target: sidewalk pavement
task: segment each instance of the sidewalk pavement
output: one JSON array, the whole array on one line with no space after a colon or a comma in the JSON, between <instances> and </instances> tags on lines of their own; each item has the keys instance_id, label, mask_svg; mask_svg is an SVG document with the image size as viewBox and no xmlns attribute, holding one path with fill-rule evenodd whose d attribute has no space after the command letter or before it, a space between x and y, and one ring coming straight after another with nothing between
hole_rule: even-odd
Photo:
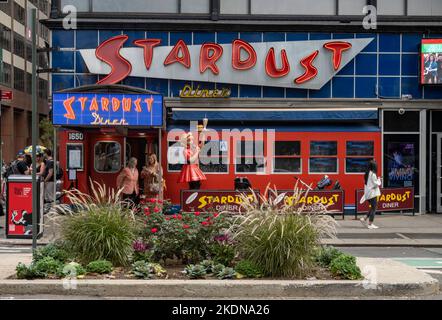
<instances>
[{"instance_id":1,"label":"sidewalk pavement","mask_svg":"<svg viewBox=\"0 0 442 320\"><path fill-rule=\"evenodd\" d=\"M357 281L343 280L200 280L77 280L68 282L61 280L0 280L0 292L4 295L46 295L116 297L173 298L177 299L188 298L229 298L233 297L244 298L293 298L306 297L310 298L339 297L369 297L386 296L393 297L416 296L427 296L439 293L439 285L438 281L421 271L396 261L387 259L365 258L358 258L357 263L366 279Z\"/></svg>"},{"instance_id":2,"label":"sidewalk pavement","mask_svg":"<svg viewBox=\"0 0 442 320\"><path fill-rule=\"evenodd\" d=\"M346 216L346 220L337 219L338 225L337 230L338 232L337 239L324 239L322 243L338 246L404 246L427 247L442 247L442 214L430 214L411 216L413 215L389 214L377 215L374 221L375 225L379 226L379 229L368 229L359 221L360 215L356 221L353 216Z\"/></svg>"},{"instance_id":3,"label":"sidewalk pavement","mask_svg":"<svg viewBox=\"0 0 442 320\"><path fill-rule=\"evenodd\" d=\"M12 253L8 254L1 254L0 257L0 281L14 274L15 272L16 267L20 261L21 262L27 264L27 265L31 263L32 259L32 254L30 253L25 253L27 254L22 253L18 254L19 253Z\"/></svg>"}]
</instances>

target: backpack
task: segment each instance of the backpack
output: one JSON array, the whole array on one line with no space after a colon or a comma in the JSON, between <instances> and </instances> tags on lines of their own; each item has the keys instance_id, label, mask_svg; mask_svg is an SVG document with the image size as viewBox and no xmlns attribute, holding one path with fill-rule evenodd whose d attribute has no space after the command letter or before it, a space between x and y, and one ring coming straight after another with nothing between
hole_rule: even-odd
<instances>
[{"instance_id":1,"label":"backpack","mask_svg":"<svg viewBox=\"0 0 442 320\"><path fill-rule=\"evenodd\" d=\"M20 173L17 166L17 160L14 160L6 169L6 171L4 175L5 178L7 178L11 175L15 175L20 174Z\"/></svg>"}]
</instances>

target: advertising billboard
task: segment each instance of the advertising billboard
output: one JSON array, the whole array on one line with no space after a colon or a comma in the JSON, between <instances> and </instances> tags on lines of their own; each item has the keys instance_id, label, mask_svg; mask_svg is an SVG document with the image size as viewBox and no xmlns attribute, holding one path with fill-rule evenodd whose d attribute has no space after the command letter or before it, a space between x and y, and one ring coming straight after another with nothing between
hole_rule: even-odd
<instances>
[{"instance_id":1,"label":"advertising billboard","mask_svg":"<svg viewBox=\"0 0 442 320\"><path fill-rule=\"evenodd\" d=\"M421 45L421 84L425 85L438 84L442 84L442 39L423 39Z\"/></svg>"}]
</instances>

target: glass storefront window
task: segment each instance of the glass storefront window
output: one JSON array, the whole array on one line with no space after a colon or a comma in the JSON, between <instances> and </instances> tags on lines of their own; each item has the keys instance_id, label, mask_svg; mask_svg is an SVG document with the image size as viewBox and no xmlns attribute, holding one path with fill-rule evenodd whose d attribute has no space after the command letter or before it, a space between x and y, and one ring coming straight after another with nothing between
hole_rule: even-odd
<instances>
[{"instance_id":1,"label":"glass storefront window","mask_svg":"<svg viewBox=\"0 0 442 320\"><path fill-rule=\"evenodd\" d=\"M337 154L337 142L335 141L311 141L310 144L310 155L313 156L336 156Z\"/></svg>"},{"instance_id":2,"label":"glass storefront window","mask_svg":"<svg viewBox=\"0 0 442 320\"><path fill-rule=\"evenodd\" d=\"M338 173L337 145L337 141L311 141L310 144L309 173Z\"/></svg>"},{"instance_id":3,"label":"glass storefront window","mask_svg":"<svg viewBox=\"0 0 442 320\"><path fill-rule=\"evenodd\" d=\"M102 141L96 143L94 150L94 167L96 172L107 173L113 173L118 172L121 168L121 145L116 142L108 142Z\"/></svg>"},{"instance_id":4,"label":"glass storefront window","mask_svg":"<svg viewBox=\"0 0 442 320\"><path fill-rule=\"evenodd\" d=\"M273 172L278 173L301 173L301 162L300 155L301 145L300 141L275 141L274 153Z\"/></svg>"},{"instance_id":5,"label":"glass storefront window","mask_svg":"<svg viewBox=\"0 0 442 320\"><path fill-rule=\"evenodd\" d=\"M200 168L203 172L208 173L228 173L228 157L228 145L227 141L206 141L203 147L201 148L199 160L200 162Z\"/></svg>"},{"instance_id":6,"label":"glass storefront window","mask_svg":"<svg viewBox=\"0 0 442 320\"><path fill-rule=\"evenodd\" d=\"M251 173L264 172L264 146L263 141L237 141L236 146L236 153L235 162L236 172L241 173Z\"/></svg>"},{"instance_id":7,"label":"glass storefront window","mask_svg":"<svg viewBox=\"0 0 442 320\"><path fill-rule=\"evenodd\" d=\"M346 173L363 173L367 168L369 161L373 159L374 153L374 141L346 141Z\"/></svg>"},{"instance_id":8,"label":"glass storefront window","mask_svg":"<svg viewBox=\"0 0 442 320\"><path fill-rule=\"evenodd\" d=\"M337 158L326 158L316 157L314 158L310 158L309 163L309 172L312 173L337 173L338 171L338 165Z\"/></svg>"}]
</instances>

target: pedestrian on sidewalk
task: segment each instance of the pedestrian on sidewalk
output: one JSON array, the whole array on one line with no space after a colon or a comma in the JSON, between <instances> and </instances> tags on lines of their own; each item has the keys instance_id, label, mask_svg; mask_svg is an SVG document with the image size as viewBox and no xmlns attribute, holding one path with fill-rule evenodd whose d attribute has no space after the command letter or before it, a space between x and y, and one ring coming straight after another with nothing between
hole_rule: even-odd
<instances>
[{"instance_id":1,"label":"pedestrian on sidewalk","mask_svg":"<svg viewBox=\"0 0 442 320\"><path fill-rule=\"evenodd\" d=\"M122 194L123 202L125 202L128 207L138 205L139 187L139 183L138 181L139 175L137 167L137 158L131 157L128 162L127 166L120 173L117 178L117 187L122 190Z\"/></svg>"},{"instance_id":2,"label":"pedestrian on sidewalk","mask_svg":"<svg viewBox=\"0 0 442 320\"><path fill-rule=\"evenodd\" d=\"M360 201L362 203L368 200L370 208L367 216L360 219L361 223L365 226L368 218L367 228L372 229L378 229L378 226L373 224L377 208L377 199L381 194L380 189L381 183L381 179L377 175L377 163L373 160L371 160L368 165L367 169L364 175L364 183L365 181L364 190L364 194Z\"/></svg>"}]
</instances>

